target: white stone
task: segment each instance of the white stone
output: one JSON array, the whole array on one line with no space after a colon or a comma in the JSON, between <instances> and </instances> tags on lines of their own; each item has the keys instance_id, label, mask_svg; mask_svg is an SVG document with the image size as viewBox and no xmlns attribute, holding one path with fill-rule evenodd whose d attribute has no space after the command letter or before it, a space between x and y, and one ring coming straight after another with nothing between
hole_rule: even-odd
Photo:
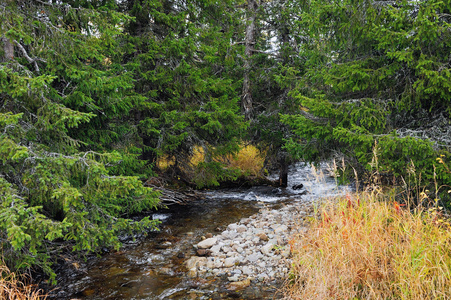
<instances>
[{"instance_id":1,"label":"white stone","mask_svg":"<svg viewBox=\"0 0 451 300\"><path fill-rule=\"evenodd\" d=\"M285 232L289 229L288 228L286 225L282 225L274 229L275 234L280 234Z\"/></svg>"},{"instance_id":2,"label":"white stone","mask_svg":"<svg viewBox=\"0 0 451 300\"><path fill-rule=\"evenodd\" d=\"M217 243L217 238L215 237L213 238L209 238L202 241L197 244L197 247L202 249L206 249L210 248Z\"/></svg>"},{"instance_id":3,"label":"white stone","mask_svg":"<svg viewBox=\"0 0 451 300\"><path fill-rule=\"evenodd\" d=\"M216 268L222 268L223 266L223 260L217 259L216 261L215 259L214 266Z\"/></svg>"},{"instance_id":4,"label":"white stone","mask_svg":"<svg viewBox=\"0 0 451 300\"><path fill-rule=\"evenodd\" d=\"M224 262L224 267L231 267L235 265L235 258L233 257L229 257L225 259Z\"/></svg>"},{"instance_id":5,"label":"white stone","mask_svg":"<svg viewBox=\"0 0 451 300\"><path fill-rule=\"evenodd\" d=\"M206 263L207 268L212 269L215 267L214 258L211 257L207 259L207 265Z\"/></svg>"},{"instance_id":6,"label":"white stone","mask_svg":"<svg viewBox=\"0 0 451 300\"><path fill-rule=\"evenodd\" d=\"M230 277L228 277L228 280L231 282L237 282L239 279L239 275L234 275Z\"/></svg>"},{"instance_id":7,"label":"white stone","mask_svg":"<svg viewBox=\"0 0 451 300\"><path fill-rule=\"evenodd\" d=\"M251 268L248 266L244 266L242 270L243 274L247 275L251 275L253 273Z\"/></svg>"},{"instance_id":8,"label":"white stone","mask_svg":"<svg viewBox=\"0 0 451 300\"><path fill-rule=\"evenodd\" d=\"M207 259L206 257L202 257L194 256L185 261L185 266L186 264L187 269L197 268L198 267L206 265Z\"/></svg>"},{"instance_id":9,"label":"white stone","mask_svg":"<svg viewBox=\"0 0 451 300\"><path fill-rule=\"evenodd\" d=\"M261 248L261 252L264 254L268 255L271 251L274 245L274 244L270 242L268 243Z\"/></svg>"},{"instance_id":10,"label":"white stone","mask_svg":"<svg viewBox=\"0 0 451 300\"><path fill-rule=\"evenodd\" d=\"M233 230L237 230L238 226L237 224L233 223L234 224L229 224L227 228L228 228L228 230L232 231Z\"/></svg>"},{"instance_id":11,"label":"white stone","mask_svg":"<svg viewBox=\"0 0 451 300\"><path fill-rule=\"evenodd\" d=\"M215 254L219 253L221 249L221 245L217 244L217 245L212 246L210 250L212 251L212 254L210 255L215 256Z\"/></svg>"},{"instance_id":12,"label":"white stone","mask_svg":"<svg viewBox=\"0 0 451 300\"><path fill-rule=\"evenodd\" d=\"M238 233L242 233L246 231L247 231L247 227L243 225L241 225L237 227L236 230Z\"/></svg>"}]
</instances>

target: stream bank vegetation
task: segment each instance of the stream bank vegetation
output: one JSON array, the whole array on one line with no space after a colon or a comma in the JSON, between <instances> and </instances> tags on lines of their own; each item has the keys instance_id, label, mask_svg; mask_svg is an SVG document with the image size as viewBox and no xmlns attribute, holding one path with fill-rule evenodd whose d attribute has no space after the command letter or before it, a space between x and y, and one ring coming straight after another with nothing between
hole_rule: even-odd
<instances>
[{"instance_id":1,"label":"stream bank vegetation","mask_svg":"<svg viewBox=\"0 0 451 300\"><path fill-rule=\"evenodd\" d=\"M172 179L172 185L177 184L177 182L196 188L212 188L225 185L246 186L254 185L259 183L274 184L265 178L268 172L265 168L265 153L254 146L249 144L241 143L235 152L214 156L210 155L216 151L212 150L204 150L204 148L199 146L193 147L192 154L186 158L182 165L174 157L165 156L158 159L156 165L161 174L160 176ZM176 173L174 170L176 163L180 164Z\"/></svg>"},{"instance_id":2,"label":"stream bank vegetation","mask_svg":"<svg viewBox=\"0 0 451 300\"><path fill-rule=\"evenodd\" d=\"M47 0L9 0L0 2L0 177L0 249L6 265L14 272L44 271L55 283L54 264L61 251L73 251L81 256L120 246L118 235L154 229L158 222L147 218L135 222L130 216L158 208L162 194L144 184L157 175L161 160L168 160L164 174L176 183L203 188L238 180L242 175L254 177L271 164L280 171L279 185L286 188L288 167L294 161L318 162L331 157L343 157L346 164L339 179L345 183L355 170L361 180L371 177L372 151L377 151L379 176L387 183L402 186L416 180L428 184L427 196L439 199L446 210L450 205L444 186L451 183L451 171L448 166L451 158L451 71L449 54L451 49L451 5L449 1L289 0L266 1L244 0L103 0L99 1ZM243 150L243 140L263 151L265 158L255 157L253 149ZM412 185L404 190L420 199L421 192ZM418 177L410 175L413 168Z\"/></svg>"},{"instance_id":3,"label":"stream bank vegetation","mask_svg":"<svg viewBox=\"0 0 451 300\"><path fill-rule=\"evenodd\" d=\"M293 237L290 242L293 259L290 275L284 286L284 295L289 299L449 299L451 295L451 225L449 216L438 198L429 198L427 190L419 185L420 180L418 177L412 190L404 180L405 188L387 187L383 188L374 184L362 192L357 191L335 199L325 199L316 208L316 217L311 220L308 231ZM451 192L448 186L443 187L447 193Z\"/></svg>"},{"instance_id":4,"label":"stream bank vegetation","mask_svg":"<svg viewBox=\"0 0 451 300\"><path fill-rule=\"evenodd\" d=\"M34 285L28 284L30 285L25 284L26 280L23 278L18 278L16 274L10 271L8 267L4 263L0 261L0 299L19 300L43 300L48 299L46 295Z\"/></svg>"}]
</instances>

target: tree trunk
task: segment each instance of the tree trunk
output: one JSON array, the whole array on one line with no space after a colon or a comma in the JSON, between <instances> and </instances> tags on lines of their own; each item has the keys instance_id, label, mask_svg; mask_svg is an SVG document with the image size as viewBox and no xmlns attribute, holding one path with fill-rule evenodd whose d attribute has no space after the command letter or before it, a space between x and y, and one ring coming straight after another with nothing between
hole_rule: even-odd
<instances>
[{"instance_id":1,"label":"tree trunk","mask_svg":"<svg viewBox=\"0 0 451 300\"><path fill-rule=\"evenodd\" d=\"M256 12L258 5L256 0L248 0L247 13L247 22L245 40L245 54L244 73L243 84L242 105L242 109L244 113L245 120L251 120L253 116L253 101L251 91L250 72L251 68L251 64L250 59L253 53L255 42L255 26Z\"/></svg>"},{"instance_id":2,"label":"tree trunk","mask_svg":"<svg viewBox=\"0 0 451 300\"><path fill-rule=\"evenodd\" d=\"M4 61L6 61L14 59L14 47L10 40L8 38L4 37L2 37L1 40L3 42L4 50Z\"/></svg>"},{"instance_id":3,"label":"tree trunk","mask_svg":"<svg viewBox=\"0 0 451 300\"><path fill-rule=\"evenodd\" d=\"M285 156L279 161L279 171L280 169L279 178L279 183L280 187L287 187L288 185L288 162Z\"/></svg>"}]
</instances>

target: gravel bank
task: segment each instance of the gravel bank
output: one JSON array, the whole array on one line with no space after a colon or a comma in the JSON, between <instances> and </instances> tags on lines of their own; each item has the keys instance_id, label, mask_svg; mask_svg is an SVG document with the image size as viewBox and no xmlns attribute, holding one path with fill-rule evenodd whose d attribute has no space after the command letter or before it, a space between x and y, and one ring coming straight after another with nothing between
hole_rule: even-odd
<instances>
[{"instance_id":1,"label":"gravel bank","mask_svg":"<svg viewBox=\"0 0 451 300\"><path fill-rule=\"evenodd\" d=\"M260 212L248 218L241 219L238 223L229 224L226 230L219 234L205 239L194 246L200 256L192 256L185 262L188 277L194 278L198 277L203 278L219 277L226 278L230 282L229 289L237 289L246 287L255 282L269 282L282 280L287 277L291 260L289 240L294 230L298 231L307 230L304 226L304 219L313 215L313 210L311 202L295 202L277 210L261 209Z\"/></svg>"}]
</instances>

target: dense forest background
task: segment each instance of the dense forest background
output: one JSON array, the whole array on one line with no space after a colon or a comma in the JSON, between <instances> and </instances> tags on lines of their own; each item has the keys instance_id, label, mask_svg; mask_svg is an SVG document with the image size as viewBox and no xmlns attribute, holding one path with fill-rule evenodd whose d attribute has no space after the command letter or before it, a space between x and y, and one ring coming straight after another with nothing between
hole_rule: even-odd
<instances>
[{"instance_id":1,"label":"dense forest background","mask_svg":"<svg viewBox=\"0 0 451 300\"><path fill-rule=\"evenodd\" d=\"M446 201L447 186L451 183L451 171L448 166L451 143L451 2L434 0L412 1L324 0L247 0L135 0L5 0L0 3L0 197L0 246L4 262L17 271L38 267L54 277L50 258L64 246L81 253L98 252L102 247L121 246L117 235L157 226L157 221L146 218L136 222L129 218L133 214L157 208L160 195L142 183L147 179L160 173L158 159L172 161L166 173L188 185L200 187L211 186L240 176L240 170L227 167L221 158L238 152L244 144L254 144L264 153L267 167L280 169L280 185L286 185L286 169L292 161L316 162L332 158L345 164L337 170L343 182L355 176L364 181L375 172L386 183L404 185L420 181L437 200ZM203 150L203 161L193 164L191 158L196 148Z\"/></svg>"}]
</instances>

